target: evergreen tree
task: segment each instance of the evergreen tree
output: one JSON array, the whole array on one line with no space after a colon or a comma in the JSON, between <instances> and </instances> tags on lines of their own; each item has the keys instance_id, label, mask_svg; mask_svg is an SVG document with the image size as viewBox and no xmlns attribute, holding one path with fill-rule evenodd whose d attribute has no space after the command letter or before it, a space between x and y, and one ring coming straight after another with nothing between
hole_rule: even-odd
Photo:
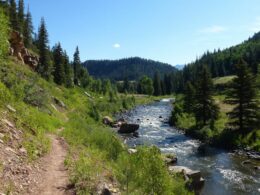
<instances>
[{"instance_id":1,"label":"evergreen tree","mask_svg":"<svg viewBox=\"0 0 260 195\"><path fill-rule=\"evenodd\" d=\"M72 67L70 63L69 58L65 50L64 55L64 64L65 80L65 86L68 87L72 87L73 85L73 72Z\"/></svg>"},{"instance_id":2,"label":"evergreen tree","mask_svg":"<svg viewBox=\"0 0 260 195\"><path fill-rule=\"evenodd\" d=\"M164 80L162 80L160 81L162 93L160 94L162 95L166 95L166 90Z\"/></svg>"},{"instance_id":3,"label":"evergreen tree","mask_svg":"<svg viewBox=\"0 0 260 195\"><path fill-rule=\"evenodd\" d=\"M203 66L198 76L198 82L197 82L195 98L196 102L194 106L194 112L197 124L197 125L202 126L200 125L205 126L209 121L213 122L218 118L219 110L218 106L214 103L213 94L213 83L209 72L207 67Z\"/></svg>"},{"instance_id":4,"label":"evergreen tree","mask_svg":"<svg viewBox=\"0 0 260 195\"><path fill-rule=\"evenodd\" d=\"M192 85L190 81L188 81L185 86L184 95L184 103L183 108L184 106L184 111L188 113L192 113L193 112L193 108L195 103L195 89L193 85Z\"/></svg>"},{"instance_id":5,"label":"evergreen tree","mask_svg":"<svg viewBox=\"0 0 260 195\"><path fill-rule=\"evenodd\" d=\"M129 81L127 77L125 77L123 85L123 92L125 93L129 92L130 86L130 85Z\"/></svg>"},{"instance_id":6,"label":"evergreen tree","mask_svg":"<svg viewBox=\"0 0 260 195\"><path fill-rule=\"evenodd\" d=\"M18 19L19 31L23 33L24 25L24 15L25 17L24 12L24 0L19 0L18 5Z\"/></svg>"},{"instance_id":7,"label":"evergreen tree","mask_svg":"<svg viewBox=\"0 0 260 195\"><path fill-rule=\"evenodd\" d=\"M6 17L4 12L1 7L0 10L0 59L4 58L6 57L8 53L8 49L9 45L8 43L9 33L9 25L7 17Z\"/></svg>"},{"instance_id":8,"label":"evergreen tree","mask_svg":"<svg viewBox=\"0 0 260 195\"><path fill-rule=\"evenodd\" d=\"M76 50L74 54L73 68L74 70L74 84L76 85L80 85L80 81L79 77L80 77L81 66L80 55L78 46L77 45Z\"/></svg>"},{"instance_id":9,"label":"evergreen tree","mask_svg":"<svg viewBox=\"0 0 260 195\"><path fill-rule=\"evenodd\" d=\"M111 84L110 80L106 79L104 81L103 79L102 86L102 91L103 95L106 95L111 89Z\"/></svg>"},{"instance_id":10,"label":"evergreen tree","mask_svg":"<svg viewBox=\"0 0 260 195\"><path fill-rule=\"evenodd\" d=\"M39 63L37 68L37 72L44 78L47 80L51 80L52 78L52 68L49 51L48 44L48 35L44 19L42 17L41 22L41 24L39 29L38 36L37 44L39 51Z\"/></svg>"},{"instance_id":11,"label":"evergreen tree","mask_svg":"<svg viewBox=\"0 0 260 195\"><path fill-rule=\"evenodd\" d=\"M226 97L226 102L232 105L235 105L235 107L228 115L230 119L230 125L232 129L237 130L241 133L245 134L254 129L259 121L258 115L259 107L257 99L257 95L255 79L249 69L246 63L241 59L236 68L236 77L233 81L231 87L232 87L228 94L227 99Z\"/></svg>"},{"instance_id":12,"label":"evergreen tree","mask_svg":"<svg viewBox=\"0 0 260 195\"><path fill-rule=\"evenodd\" d=\"M54 48L53 51L54 68L54 82L58 84L59 85L61 85L65 83L65 77L64 62L64 58L62 48L59 42Z\"/></svg>"},{"instance_id":13,"label":"evergreen tree","mask_svg":"<svg viewBox=\"0 0 260 195\"><path fill-rule=\"evenodd\" d=\"M32 42L33 38L32 40L33 29L32 18L31 14L29 10L29 9L28 7L27 13L25 17L23 32L24 39L24 43L25 47L30 48L32 47Z\"/></svg>"},{"instance_id":14,"label":"evergreen tree","mask_svg":"<svg viewBox=\"0 0 260 195\"><path fill-rule=\"evenodd\" d=\"M153 82L154 94L156 96L160 96L162 93L161 85L161 81L159 72L156 72L154 76Z\"/></svg>"},{"instance_id":15,"label":"evergreen tree","mask_svg":"<svg viewBox=\"0 0 260 195\"><path fill-rule=\"evenodd\" d=\"M20 30L19 25L17 13L16 9L17 9L16 1L14 0L10 0L9 11L9 17L12 30L13 29L18 31Z\"/></svg>"},{"instance_id":16,"label":"evergreen tree","mask_svg":"<svg viewBox=\"0 0 260 195\"><path fill-rule=\"evenodd\" d=\"M84 89L85 88L90 84L90 77L88 72L87 69L81 66L80 68L78 77L81 85Z\"/></svg>"}]
</instances>

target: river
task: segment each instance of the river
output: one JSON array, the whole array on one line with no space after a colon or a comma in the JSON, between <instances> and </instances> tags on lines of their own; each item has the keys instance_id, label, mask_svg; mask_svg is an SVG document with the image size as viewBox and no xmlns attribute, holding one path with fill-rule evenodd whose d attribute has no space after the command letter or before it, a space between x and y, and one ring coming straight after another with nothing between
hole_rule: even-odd
<instances>
[{"instance_id":1,"label":"river","mask_svg":"<svg viewBox=\"0 0 260 195\"><path fill-rule=\"evenodd\" d=\"M253 195L260 194L260 171L254 169L254 166L260 163L252 160L252 164L243 165L242 162L248 159L242 156L219 149L208 147L205 152L202 153L197 150L201 143L197 140L190 138L186 136L175 128L169 126L167 122L171 114L172 108L172 103L167 99L166 99L148 105L136 107L136 108L117 117L122 117L129 122L140 124L139 133L139 138L129 137L126 140L127 144L131 147L138 145L155 145L159 147L163 153L173 153L177 155L178 161L177 165L185 166L194 170L200 170L206 181L201 193L205 195Z\"/></svg>"}]
</instances>

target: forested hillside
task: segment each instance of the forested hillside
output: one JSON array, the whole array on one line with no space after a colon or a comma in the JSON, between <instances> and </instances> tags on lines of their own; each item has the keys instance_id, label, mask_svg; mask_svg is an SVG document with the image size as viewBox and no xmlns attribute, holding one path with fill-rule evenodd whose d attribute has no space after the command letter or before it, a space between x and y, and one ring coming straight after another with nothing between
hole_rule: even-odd
<instances>
[{"instance_id":1,"label":"forested hillside","mask_svg":"<svg viewBox=\"0 0 260 195\"><path fill-rule=\"evenodd\" d=\"M215 51L211 53L212 52L207 52L199 59L194 62L189 64L184 68L183 72L185 80L189 80L188 77L192 78L197 71L196 69L201 65L207 65L211 73L213 78L218 77L226 76L235 74L235 66L241 58L245 61L255 74L257 71L257 66L260 62L260 31L251 38L238 45L222 50Z\"/></svg>"},{"instance_id":2,"label":"forested hillside","mask_svg":"<svg viewBox=\"0 0 260 195\"><path fill-rule=\"evenodd\" d=\"M85 62L84 65L88 70L90 74L91 75L98 78L106 78L114 80L123 80L126 78L130 80L138 80L144 75L151 77L153 77L156 72L160 72L161 76L162 76L167 73L167 74L178 71L177 70L177 69L172 66L168 64L155 61L151 60L144 59L137 57L133 57L135 58L129 58L118 60L90 60Z\"/></svg>"}]
</instances>

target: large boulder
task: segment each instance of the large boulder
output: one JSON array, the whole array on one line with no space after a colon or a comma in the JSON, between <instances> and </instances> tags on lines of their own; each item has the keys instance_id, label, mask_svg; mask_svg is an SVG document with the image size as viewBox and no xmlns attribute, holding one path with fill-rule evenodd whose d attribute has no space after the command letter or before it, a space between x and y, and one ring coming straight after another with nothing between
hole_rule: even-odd
<instances>
[{"instance_id":1,"label":"large boulder","mask_svg":"<svg viewBox=\"0 0 260 195\"><path fill-rule=\"evenodd\" d=\"M201 177L201 172L199 171L195 171L183 166L171 166L168 168L170 172L174 173L178 173L183 174L184 177L186 181L192 181L189 184L189 188L194 190L196 191L200 191L202 188L205 182L205 179Z\"/></svg>"},{"instance_id":2,"label":"large boulder","mask_svg":"<svg viewBox=\"0 0 260 195\"><path fill-rule=\"evenodd\" d=\"M131 124L123 123L120 127L119 131L118 132L118 133L127 134L136 132L139 128L139 125L137 124Z\"/></svg>"}]
</instances>

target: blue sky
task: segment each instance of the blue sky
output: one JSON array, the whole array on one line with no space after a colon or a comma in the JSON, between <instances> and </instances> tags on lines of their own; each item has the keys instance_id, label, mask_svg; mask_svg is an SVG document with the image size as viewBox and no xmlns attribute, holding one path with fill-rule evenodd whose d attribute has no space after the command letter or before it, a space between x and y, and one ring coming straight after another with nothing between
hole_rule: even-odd
<instances>
[{"instance_id":1,"label":"blue sky","mask_svg":"<svg viewBox=\"0 0 260 195\"><path fill-rule=\"evenodd\" d=\"M117 59L126 57L137 56L157 60L175 65L188 63L194 60L208 50L221 49L240 43L256 32L260 30L260 0L141 0L43 0L25 0L26 5L29 4L32 13L35 30L37 30L42 15L46 20L50 43L51 46L60 41L64 49L72 56L77 45L80 49L82 62L88 59Z\"/></svg>"}]
</instances>

